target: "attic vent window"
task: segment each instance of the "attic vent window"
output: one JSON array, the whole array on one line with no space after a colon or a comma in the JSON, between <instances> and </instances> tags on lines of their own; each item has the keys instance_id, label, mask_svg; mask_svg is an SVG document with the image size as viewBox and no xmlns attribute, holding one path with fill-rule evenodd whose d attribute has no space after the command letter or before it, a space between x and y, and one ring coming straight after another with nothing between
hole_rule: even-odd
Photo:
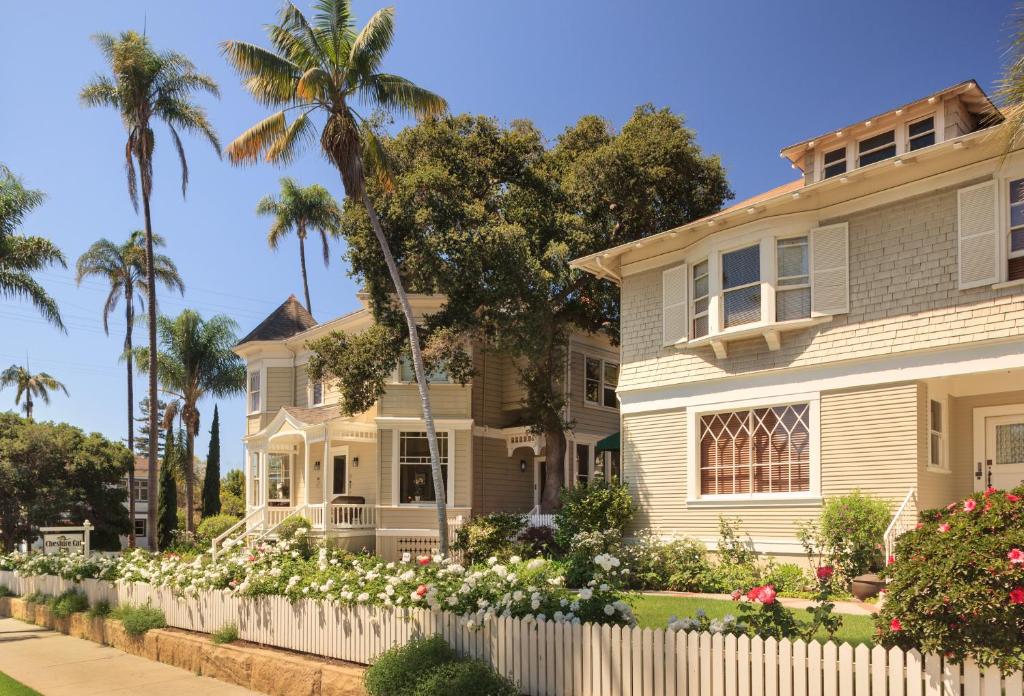
<instances>
[{"instance_id":1,"label":"attic vent window","mask_svg":"<svg viewBox=\"0 0 1024 696\"><path fill-rule=\"evenodd\" d=\"M824 153L824 178L828 178L845 173L847 169L846 164L846 146Z\"/></svg>"},{"instance_id":2,"label":"attic vent window","mask_svg":"<svg viewBox=\"0 0 1024 696\"><path fill-rule=\"evenodd\" d=\"M895 131L888 131L858 142L858 149L859 155L858 166L866 166L895 156L896 152L895 135Z\"/></svg>"},{"instance_id":3,"label":"attic vent window","mask_svg":"<svg viewBox=\"0 0 1024 696\"><path fill-rule=\"evenodd\" d=\"M936 141L936 137L934 123L934 117L929 117L913 122L908 125L908 134L909 150L912 151L933 145Z\"/></svg>"}]
</instances>

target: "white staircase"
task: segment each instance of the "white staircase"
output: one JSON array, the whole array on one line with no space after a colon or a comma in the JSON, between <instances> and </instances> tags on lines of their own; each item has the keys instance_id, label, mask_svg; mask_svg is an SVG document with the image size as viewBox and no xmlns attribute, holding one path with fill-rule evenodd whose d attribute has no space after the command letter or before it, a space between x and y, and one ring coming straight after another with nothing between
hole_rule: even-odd
<instances>
[{"instance_id":1,"label":"white staircase","mask_svg":"<svg viewBox=\"0 0 1024 696\"><path fill-rule=\"evenodd\" d=\"M894 556L896 540L906 532L915 528L918 521L917 510L916 489L910 489L902 503L898 508L884 534L884 550L886 561Z\"/></svg>"}]
</instances>

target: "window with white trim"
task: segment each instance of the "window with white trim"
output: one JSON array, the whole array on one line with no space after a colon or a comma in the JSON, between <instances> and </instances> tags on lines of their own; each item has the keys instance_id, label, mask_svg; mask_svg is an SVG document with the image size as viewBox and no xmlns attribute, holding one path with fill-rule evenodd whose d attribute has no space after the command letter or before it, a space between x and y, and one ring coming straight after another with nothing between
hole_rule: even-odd
<instances>
[{"instance_id":1,"label":"window with white trim","mask_svg":"<svg viewBox=\"0 0 1024 696\"><path fill-rule=\"evenodd\" d=\"M248 497L250 505L255 507L261 504L260 493L261 490L260 485L261 478L260 469L260 454L257 452L251 452L249 456L249 461L250 471Z\"/></svg>"},{"instance_id":2,"label":"window with white trim","mask_svg":"<svg viewBox=\"0 0 1024 696\"><path fill-rule=\"evenodd\" d=\"M310 401L313 406L321 405L323 402L323 382L319 380L312 382L310 392Z\"/></svg>"},{"instance_id":3,"label":"window with white trim","mask_svg":"<svg viewBox=\"0 0 1024 696\"><path fill-rule=\"evenodd\" d=\"M260 373L258 370L249 372L249 378L248 382L249 388L249 412L254 413L260 411L261 400L260 395L261 388L260 381Z\"/></svg>"},{"instance_id":4,"label":"window with white trim","mask_svg":"<svg viewBox=\"0 0 1024 696\"><path fill-rule=\"evenodd\" d=\"M699 491L702 496L766 494L771 493L805 493L810 491L811 466L810 425L810 403L791 404L700 415L699 427Z\"/></svg>"},{"instance_id":5,"label":"window with white trim","mask_svg":"<svg viewBox=\"0 0 1024 696\"><path fill-rule=\"evenodd\" d=\"M399 473L399 499L401 504L416 504L436 501L427 432L399 432L399 455L398 459ZM446 492L448 488L449 466L449 431L436 432L442 476Z\"/></svg>"},{"instance_id":6,"label":"window with white trim","mask_svg":"<svg viewBox=\"0 0 1024 696\"><path fill-rule=\"evenodd\" d=\"M929 468L945 470L949 467L945 451L944 403L937 399L930 399L928 419L929 425Z\"/></svg>"},{"instance_id":7,"label":"window with white trim","mask_svg":"<svg viewBox=\"0 0 1024 696\"><path fill-rule=\"evenodd\" d=\"M858 149L858 166L862 167L896 156L895 130L890 130L859 141L857 145Z\"/></svg>"},{"instance_id":8,"label":"window with white trim","mask_svg":"<svg viewBox=\"0 0 1024 696\"><path fill-rule=\"evenodd\" d=\"M847 149L844 144L843 146L824 153L823 158L824 165L822 178L825 179L846 173L847 169Z\"/></svg>"},{"instance_id":9,"label":"window with white trim","mask_svg":"<svg viewBox=\"0 0 1024 696\"><path fill-rule=\"evenodd\" d=\"M706 259L693 265L692 270L692 286L691 290L692 302L691 312L692 320L692 338L699 338L707 335L709 330L709 266L708 260Z\"/></svg>"},{"instance_id":10,"label":"window with white trim","mask_svg":"<svg viewBox=\"0 0 1024 696\"><path fill-rule=\"evenodd\" d=\"M907 138L908 150L912 151L933 145L936 141L935 119L933 115L928 117L911 122L907 124Z\"/></svg>"},{"instance_id":11,"label":"window with white trim","mask_svg":"<svg viewBox=\"0 0 1024 696\"><path fill-rule=\"evenodd\" d=\"M148 502L149 484L148 480L145 478L137 478L139 477L133 479L134 489L134 498L135 502Z\"/></svg>"},{"instance_id":12,"label":"window with white trim","mask_svg":"<svg viewBox=\"0 0 1024 696\"><path fill-rule=\"evenodd\" d=\"M147 520L144 518L135 518L134 523L134 533L135 537L147 537Z\"/></svg>"},{"instance_id":13,"label":"window with white trim","mask_svg":"<svg viewBox=\"0 0 1024 696\"><path fill-rule=\"evenodd\" d=\"M776 243L776 260L777 266L776 289L776 321L784 321L811 317L811 291L809 271L809 249L807 236L778 239Z\"/></svg>"},{"instance_id":14,"label":"window with white trim","mask_svg":"<svg viewBox=\"0 0 1024 696\"><path fill-rule=\"evenodd\" d=\"M721 286L723 290L722 305L722 325L726 328L759 321L761 317L761 298L760 243L725 253L721 257L722 279Z\"/></svg>"},{"instance_id":15,"label":"window with white trim","mask_svg":"<svg viewBox=\"0 0 1024 696\"><path fill-rule=\"evenodd\" d=\"M1007 280L1015 280L1024 279L1024 179L1017 179L1009 182L1009 228L1007 249L1008 253Z\"/></svg>"},{"instance_id":16,"label":"window with white trim","mask_svg":"<svg viewBox=\"0 0 1024 696\"><path fill-rule=\"evenodd\" d=\"M619 376L619 364L617 363L586 355L585 360L584 389L584 404L592 406L602 406L610 408L618 408L616 392Z\"/></svg>"},{"instance_id":17,"label":"window with white trim","mask_svg":"<svg viewBox=\"0 0 1024 696\"><path fill-rule=\"evenodd\" d=\"M399 381L405 383L415 383L416 379L414 367L410 356L402 356L400 360L399 371ZM427 373L427 381L430 383L450 383L450 378L446 370L443 366L438 366Z\"/></svg>"},{"instance_id":18,"label":"window with white trim","mask_svg":"<svg viewBox=\"0 0 1024 696\"><path fill-rule=\"evenodd\" d=\"M291 475L290 454L268 454L266 458L267 502L271 505L287 505L291 503L290 492Z\"/></svg>"}]
</instances>

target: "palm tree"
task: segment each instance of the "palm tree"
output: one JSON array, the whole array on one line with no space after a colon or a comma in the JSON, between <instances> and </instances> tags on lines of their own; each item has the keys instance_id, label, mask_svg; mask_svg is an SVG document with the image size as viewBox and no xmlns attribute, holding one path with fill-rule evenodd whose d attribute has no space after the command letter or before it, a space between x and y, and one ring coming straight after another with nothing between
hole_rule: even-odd
<instances>
[{"instance_id":1,"label":"palm tree","mask_svg":"<svg viewBox=\"0 0 1024 696\"><path fill-rule=\"evenodd\" d=\"M123 354L127 364L127 378L128 428L127 447L134 453L134 406L132 336L135 321L137 300L144 312L147 293L145 235L143 231L135 230L126 242L118 244L104 238L99 240L80 256L76 265L76 282L80 285L83 279L90 276L98 276L108 281L110 289L103 308L103 325L105 333L109 335L109 316L116 308L119 301L123 298L125 307L126 329ZM169 290L177 289L180 293L184 294L184 284L173 261L167 255L159 254L154 257L155 277ZM128 480L129 519L135 520L134 466L129 469ZM162 247L165 243L161 236L153 235L154 247ZM135 535L129 535L129 546L135 547Z\"/></svg>"},{"instance_id":2,"label":"palm tree","mask_svg":"<svg viewBox=\"0 0 1024 696\"><path fill-rule=\"evenodd\" d=\"M24 395L24 401L23 408L28 419L33 419L33 396L41 399L43 403L50 404L49 391L60 390L68 396L68 391L64 385L52 376L45 372L33 374L28 367L14 364L0 374L0 390L12 386L16 386L15 405L21 404Z\"/></svg>"},{"instance_id":3,"label":"palm tree","mask_svg":"<svg viewBox=\"0 0 1024 696\"><path fill-rule=\"evenodd\" d=\"M80 99L85 106L106 106L116 109L127 132L124 159L129 193L133 206L138 210L140 187L146 238L146 268L154 268L154 246L150 205L153 180L153 156L155 141L152 120L161 120L167 125L181 164L183 197L188 183L188 167L179 129L205 137L220 155L220 143L203 109L191 100L197 91L219 96L218 87L212 78L198 72L188 58L177 52L158 52L152 48L148 38L133 31L126 31L117 36L99 33L94 39L109 64L112 76L99 75L82 89ZM156 359L157 319L155 301L147 304L150 366L148 366L150 403L157 403ZM149 491L157 490L157 437L150 440L148 469ZM149 548L156 549L157 508L150 505L147 525ZM147 297L156 298L156 276L147 273ZM157 433L157 412L152 408L150 415L150 433Z\"/></svg>"},{"instance_id":4,"label":"palm tree","mask_svg":"<svg viewBox=\"0 0 1024 696\"><path fill-rule=\"evenodd\" d=\"M301 274L307 311L312 312L308 285L305 252L305 242L308 232L317 231L321 236L324 266L329 266L329 255L328 234L336 235L341 223L341 209L325 187L316 184L305 187L299 186L295 180L289 177L280 179L281 190L279 199L269 195L260 200L256 209L257 214L273 216L274 220L268 235L268 245L276 251L282 238L294 230L299 241Z\"/></svg>"},{"instance_id":5,"label":"palm tree","mask_svg":"<svg viewBox=\"0 0 1024 696\"><path fill-rule=\"evenodd\" d=\"M66 332L57 303L30 274L55 264L66 267L66 261L58 247L45 238L15 234L26 215L41 204L46 196L40 191L29 189L8 169L0 163L0 297L9 298L18 297L30 300L47 321Z\"/></svg>"},{"instance_id":6,"label":"palm tree","mask_svg":"<svg viewBox=\"0 0 1024 696\"><path fill-rule=\"evenodd\" d=\"M286 2L278 23L267 28L273 49L233 40L221 45L228 60L242 76L245 86L259 103L282 109L249 128L227 147L227 155L233 164L251 164L262 158L273 164L288 164L317 133L313 115L325 117L318 136L323 155L339 170L346 196L364 206L388 269L405 319L431 456L441 552L447 554L447 522L443 481L435 429L417 326L402 278L375 209L366 191L366 168L376 175L383 175L384 151L370 124L360 118L353 106L358 101L372 109L425 119L443 114L448 107L444 99L400 76L378 71L394 35L394 9L389 7L376 12L361 30L356 31L349 0L317 0L312 23L296 6ZM285 112L298 112L289 125Z\"/></svg>"},{"instance_id":7,"label":"palm tree","mask_svg":"<svg viewBox=\"0 0 1024 696\"><path fill-rule=\"evenodd\" d=\"M158 330L162 349L156 355L157 371L162 391L180 401L180 418L185 428L186 446L184 471L186 492L186 531L194 533L194 440L200 425L199 403L205 396L224 397L243 392L245 383L245 367L241 360L231 349L237 342L237 324L226 315L216 315L205 321L196 311L187 309L175 318L161 316L158 320ZM139 348L135 350L141 371L149 370L151 352L145 348Z\"/></svg>"}]
</instances>

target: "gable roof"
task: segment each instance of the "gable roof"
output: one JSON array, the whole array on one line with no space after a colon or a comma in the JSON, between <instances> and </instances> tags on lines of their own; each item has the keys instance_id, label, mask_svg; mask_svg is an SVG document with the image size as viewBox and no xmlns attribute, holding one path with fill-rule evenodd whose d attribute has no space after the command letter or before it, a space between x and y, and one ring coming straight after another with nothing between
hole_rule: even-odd
<instances>
[{"instance_id":1,"label":"gable roof","mask_svg":"<svg viewBox=\"0 0 1024 696\"><path fill-rule=\"evenodd\" d=\"M285 339L316 326L317 322L307 309L301 305L293 293L286 300L255 328L239 341L238 345L256 341L271 341Z\"/></svg>"}]
</instances>

